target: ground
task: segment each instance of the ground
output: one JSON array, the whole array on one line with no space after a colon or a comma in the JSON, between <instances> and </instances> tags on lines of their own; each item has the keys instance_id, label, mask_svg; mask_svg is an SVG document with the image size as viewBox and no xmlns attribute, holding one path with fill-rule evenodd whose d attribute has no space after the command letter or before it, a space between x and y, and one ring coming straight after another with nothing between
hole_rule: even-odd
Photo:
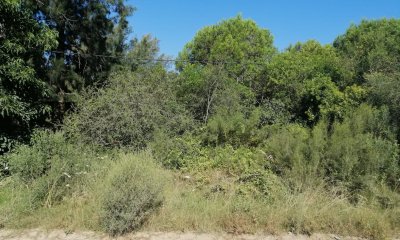
<instances>
[{"instance_id":1,"label":"ground","mask_svg":"<svg viewBox=\"0 0 400 240\"><path fill-rule=\"evenodd\" d=\"M141 232L127 235L115 238L110 237L104 234L92 232L70 232L62 230L50 230L30 229L28 230L0 230L0 239L3 240L109 240L113 239L122 240L259 240L263 239L268 240L292 240L296 239L305 240L361 240L361 238L345 237L340 237L336 235L328 234L314 234L310 236L302 235L295 235L290 233L278 236L266 235L234 235L218 233L210 234L212 233L191 233L169 232L168 233L162 232Z\"/></svg>"}]
</instances>

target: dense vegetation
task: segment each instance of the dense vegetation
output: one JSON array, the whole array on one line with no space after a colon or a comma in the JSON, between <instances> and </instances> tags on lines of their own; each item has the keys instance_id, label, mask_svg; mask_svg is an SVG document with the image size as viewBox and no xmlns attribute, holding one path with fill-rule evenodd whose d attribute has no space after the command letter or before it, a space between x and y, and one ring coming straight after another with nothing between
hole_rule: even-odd
<instances>
[{"instance_id":1,"label":"dense vegetation","mask_svg":"<svg viewBox=\"0 0 400 240\"><path fill-rule=\"evenodd\" d=\"M176 70L165 64L167 58L158 52L158 40L148 35L127 44L126 37L129 29L125 18L134 10L121 1L21 1L7 0L0 3L0 156L2 166L0 176L0 227L54 227L72 230L81 228L106 231L114 236L141 228L152 230L224 231L233 233L258 232L278 233L284 231L309 234L316 231L379 238L393 236L400 231L400 125L399 92L400 70L400 19L367 20L352 26L331 45L322 45L315 41L297 43L280 52L274 47L272 34L252 21L238 16L204 28L183 48L176 62Z\"/></svg>"}]
</instances>

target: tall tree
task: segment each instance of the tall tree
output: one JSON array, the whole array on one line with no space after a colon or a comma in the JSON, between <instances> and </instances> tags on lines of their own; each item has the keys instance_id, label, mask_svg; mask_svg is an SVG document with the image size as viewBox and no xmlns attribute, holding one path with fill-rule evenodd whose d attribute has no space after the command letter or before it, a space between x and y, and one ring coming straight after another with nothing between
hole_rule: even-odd
<instances>
[{"instance_id":1,"label":"tall tree","mask_svg":"<svg viewBox=\"0 0 400 240\"><path fill-rule=\"evenodd\" d=\"M191 112L196 119L206 123L210 116L215 110L216 106L220 102L224 90L229 84L230 79L227 77L222 65L217 66L209 65L205 67L201 67L196 65L188 65L181 73L177 79L176 89L177 96L181 103L185 105L187 109ZM231 96L225 96L225 98L229 98Z\"/></svg>"},{"instance_id":2,"label":"tall tree","mask_svg":"<svg viewBox=\"0 0 400 240\"><path fill-rule=\"evenodd\" d=\"M127 49L125 57L123 61L123 65L128 66L130 70L135 71L141 66L149 66L147 67L153 66L159 64L166 66L168 63L168 61L162 61L168 58L163 54L159 54L159 40L153 37L149 34L145 34L140 40L136 38L132 39Z\"/></svg>"},{"instance_id":3,"label":"tall tree","mask_svg":"<svg viewBox=\"0 0 400 240\"><path fill-rule=\"evenodd\" d=\"M239 16L221 22L221 23L203 28L196 34L193 40L186 44L179 56L179 60L187 61L191 63L200 65L215 64L219 64L223 63L228 76L245 85L254 89L257 89L257 78L262 69L264 64L269 60L276 51L273 45L273 38L269 31L261 28L252 20L246 20ZM181 71L187 64L184 62L176 65Z\"/></svg>"},{"instance_id":4,"label":"tall tree","mask_svg":"<svg viewBox=\"0 0 400 240\"><path fill-rule=\"evenodd\" d=\"M333 47L329 45L323 46L315 41L308 41L304 43L299 43L289 47L286 51L275 56L269 64L266 70L267 74L262 84L264 87L264 94L263 98L270 99L277 99L283 102L286 107L300 120L314 123L323 115L327 114L333 116L342 116L347 96L351 97L356 102L364 90L349 86L351 77L351 73L346 66L343 65L340 58ZM349 99L348 103L352 102Z\"/></svg>"},{"instance_id":5,"label":"tall tree","mask_svg":"<svg viewBox=\"0 0 400 240\"><path fill-rule=\"evenodd\" d=\"M382 19L378 20L364 20L358 25L351 25L345 34L341 35L335 40L334 45L337 50L351 65L355 74L354 81L359 84L365 84L369 91L368 98L370 103L377 106L381 106L386 105L389 109L391 122L399 129L400 125L399 119L400 113L399 105L400 97L398 93L400 80L400 20L396 19ZM400 139L400 132L397 131L398 139Z\"/></svg>"},{"instance_id":6,"label":"tall tree","mask_svg":"<svg viewBox=\"0 0 400 240\"><path fill-rule=\"evenodd\" d=\"M400 72L400 20L396 19L382 19L380 20L364 20L358 25L351 25L349 29L335 40L334 46L345 59L350 61L355 73L355 82L360 83L365 83L365 74L376 72L387 73Z\"/></svg>"},{"instance_id":7,"label":"tall tree","mask_svg":"<svg viewBox=\"0 0 400 240\"><path fill-rule=\"evenodd\" d=\"M80 90L86 86L103 84L106 80L112 66L113 65L120 62L120 58L104 57L110 55L117 56L121 55L126 48L125 43L126 37L129 30L126 18L132 13L133 8L125 5L123 0L47 0L43 1L33 0L27 0L35 10L35 16L38 22L45 23L51 28L59 32L57 49L52 53L47 60L49 69L46 74L49 82L52 85L57 98L60 103L60 110L62 115L65 109L65 103L72 94Z\"/></svg>"},{"instance_id":8,"label":"tall tree","mask_svg":"<svg viewBox=\"0 0 400 240\"><path fill-rule=\"evenodd\" d=\"M252 20L246 20L239 16L223 21L215 25L206 27L200 30L190 42L185 45L184 49L180 52L177 67L181 74L178 78L177 87L178 99L183 102L192 113L196 119L205 122L219 109L230 108L230 111L241 111L243 105L249 106L255 103L255 94L260 88L259 81L261 74L267 63L277 51L273 45L273 38L269 31L261 28ZM234 104L236 107L232 109L232 102L238 100L238 104Z\"/></svg>"},{"instance_id":9,"label":"tall tree","mask_svg":"<svg viewBox=\"0 0 400 240\"><path fill-rule=\"evenodd\" d=\"M37 63L39 59L44 59L44 52L51 49L57 45L57 32L48 28L46 25L37 23L32 16L32 12L28 11L19 1L8 0L0 2L0 154L8 150L13 140L17 139L21 140L28 136L33 127L43 124L50 111L50 107L46 102L49 97L49 89L47 84L37 75L38 69L44 67Z\"/></svg>"}]
</instances>

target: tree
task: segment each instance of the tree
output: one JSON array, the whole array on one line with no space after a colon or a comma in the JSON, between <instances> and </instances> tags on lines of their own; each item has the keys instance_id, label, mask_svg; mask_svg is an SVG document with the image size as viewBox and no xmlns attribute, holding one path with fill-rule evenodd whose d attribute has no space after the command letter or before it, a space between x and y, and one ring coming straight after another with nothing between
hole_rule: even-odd
<instances>
[{"instance_id":1,"label":"tree","mask_svg":"<svg viewBox=\"0 0 400 240\"><path fill-rule=\"evenodd\" d=\"M196 65L188 65L180 74L177 80L176 94L180 102L185 105L187 109L191 112L195 119L206 122L213 111L218 97L228 78L223 73L221 66L216 66L200 67Z\"/></svg>"},{"instance_id":2,"label":"tree","mask_svg":"<svg viewBox=\"0 0 400 240\"><path fill-rule=\"evenodd\" d=\"M369 102L376 106L386 106L389 108L391 123L398 128L400 125L399 119L400 115L399 103L400 99L398 92L399 88L400 62L400 20L396 19L383 19L379 20L364 20L358 25L351 25L345 34L338 37L334 42L334 46L344 59L348 59L352 67L355 74L354 83L365 85L369 91L368 98ZM398 140L400 135L398 132Z\"/></svg>"},{"instance_id":3,"label":"tree","mask_svg":"<svg viewBox=\"0 0 400 240\"><path fill-rule=\"evenodd\" d=\"M299 111L301 115L300 116L301 118L306 120L309 123L315 123L322 117L328 117L329 119L342 118L344 113L344 108L346 104L345 96L331 80L330 78L325 76L326 77L316 77L309 80L305 82L304 87L304 92L301 98Z\"/></svg>"},{"instance_id":4,"label":"tree","mask_svg":"<svg viewBox=\"0 0 400 240\"><path fill-rule=\"evenodd\" d=\"M159 55L159 41L157 38L153 38L150 34L146 34L139 40L135 38L131 40L127 50L125 58L122 63L124 65L129 67L131 71L135 71L141 66L145 65L146 66L153 66L159 64L163 64L165 67L167 62L162 60L167 60L164 54Z\"/></svg>"},{"instance_id":5,"label":"tree","mask_svg":"<svg viewBox=\"0 0 400 240\"><path fill-rule=\"evenodd\" d=\"M38 0L27 0L35 10L35 16L38 22L45 24L59 32L57 50L52 52L47 60L47 65L50 69L44 73L54 90L55 97L60 103L59 109L61 117L66 109L65 102L70 101L73 93L78 92L87 86L99 86L104 84L113 65L120 62L120 58L104 57L104 55L121 56L126 49L125 42L128 31L129 33L128 23L126 19L132 12L133 8L125 5L123 0L80 0L76 1L54 0L36 1Z\"/></svg>"},{"instance_id":6,"label":"tree","mask_svg":"<svg viewBox=\"0 0 400 240\"><path fill-rule=\"evenodd\" d=\"M230 112L244 110L243 106L250 106L255 103L255 92L259 90L259 79L266 64L277 51L273 46L273 39L268 30L259 28L253 20L245 20L240 15L212 26L201 29L191 41L185 45L184 49L180 53L178 59L177 68L180 72L177 84L177 95L179 100L184 103L197 120L207 122L211 115L217 112L217 109L226 108L230 108Z\"/></svg>"},{"instance_id":7,"label":"tree","mask_svg":"<svg viewBox=\"0 0 400 240\"><path fill-rule=\"evenodd\" d=\"M280 101L286 106L289 111L293 113L298 120L306 121L311 124L316 122L321 116L328 112L334 116L339 116L343 115L344 108L339 108L347 105L343 103L345 96L363 98L357 94L351 94L352 91L363 91L355 87L349 86L349 79L351 79L351 73L342 63L340 58L333 47L329 45L323 46L315 41L309 41L304 43L298 43L294 46L290 46L286 51L275 56L268 65L266 69L266 76L262 84L264 88L262 99L275 99ZM347 102L356 104L359 99L356 98ZM343 92L349 92L346 96ZM336 109L334 115L332 111Z\"/></svg>"},{"instance_id":8,"label":"tree","mask_svg":"<svg viewBox=\"0 0 400 240\"><path fill-rule=\"evenodd\" d=\"M277 52L273 45L273 38L269 31L258 27L254 21L244 19L240 16L223 21L216 25L205 27L197 33L193 40L186 44L179 56L180 60L189 62L197 65L218 64L223 63L229 77L253 89L257 89L257 78L262 69L264 64ZM183 70L189 64L182 62L176 65L179 70Z\"/></svg>"},{"instance_id":9,"label":"tree","mask_svg":"<svg viewBox=\"0 0 400 240\"><path fill-rule=\"evenodd\" d=\"M45 60L44 52L53 49L57 44L56 38L57 32L48 28L46 25L37 23L33 18L31 12L17 1L8 0L0 2L0 154L10 149L12 140L18 139L22 140L28 136L33 127L43 125L51 109L46 100L49 100L49 89L47 84L39 77L37 73L42 66L37 63L39 59Z\"/></svg>"},{"instance_id":10,"label":"tree","mask_svg":"<svg viewBox=\"0 0 400 240\"><path fill-rule=\"evenodd\" d=\"M355 72L355 77L354 81L357 83L365 83L365 74L376 72L392 73L400 70L400 20L396 19L382 19L380 20L364 20L358 25L351 25L347 32L336 39L333 45L343 57L343 59L348 59Z\"/></svg>"},{"instance_id":11,"label":"tree","mask_svg":"<svg viewBox=\"0 0 400 240\"><path fill-rule=\"evenodd\" d=\"M391 74L375 73L365 75L366 81L369 91L368 99L370 103L376 106L382 107L387 106L389 110L391 123L396 128L397 132L397 139L400 140L400 131L399 133L400 125L400 72Z\"/></svg>"}]
</instances>

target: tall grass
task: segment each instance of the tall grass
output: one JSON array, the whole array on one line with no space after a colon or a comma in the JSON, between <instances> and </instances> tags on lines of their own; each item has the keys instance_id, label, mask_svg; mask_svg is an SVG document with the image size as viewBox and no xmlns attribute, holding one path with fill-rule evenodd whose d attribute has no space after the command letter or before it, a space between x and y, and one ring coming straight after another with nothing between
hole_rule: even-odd
<instances>
[{"instance_id":1,"label":"tall grass","mask_svg":"<svg viewBox=\"0 0 400 240\"><path fill-rule=\"evenodd\" d=\"M164 200L158 211L152 211L151 215L146 215L147 220L140 229L147 231L182 231L244 233L258 233L279 234L283 232L289 232L307 234L322 232L382 239L393 236L400 231L400 208L398 203L388 208L382 208L380 204L368 202L351 203L341 187L330 189L324 183L295 192L287 191L273 199L256 198L245 195L236 194L238 186L235 179L221 172L209 172L202 175L174 173L175 179L173 184L167 184L164 190ZM115 194L119 196L115 188L112 193L105 180L123 169L121 163L138 156L123 155L122 159L99 168L92 173L91 180L87 182L85 194L72 195L58 204L48 208L30 209L25 198L30 197L21 189L17 189L13 183L9 182L1 188L2 200L0 207L3 213L0 217L3 225L9 228L60 228L67 231L80 230L86 230L105 231L104 225L100 222L104 221L102 196ZM117 205L118 200L110 202Z\"/></svg>"},{"instance_id":2,"label":"tall grass","mask_svg":"<svg viewBox=\"0 0 400 240\"><path fill-rule=\"evenodd\" d=\"M289 231L294 233L311 234L317 232L324 232L381 239L395 235L400 229L399 206L392 209L383 209L378 206L363 204L354 205L349 202L345 195L342 195L340 189L327 190L325 185L311 187L301 192L289 192L274 201L267 201L230 194L222 194L218 193L210 195L207 190L197 188L191 183L179 181L170 189L162 209L147 222L145 229L151 231L193 231L208 232L213 231L235 233L260 233L277 234Z\"/></svg>"}]
</instances>

